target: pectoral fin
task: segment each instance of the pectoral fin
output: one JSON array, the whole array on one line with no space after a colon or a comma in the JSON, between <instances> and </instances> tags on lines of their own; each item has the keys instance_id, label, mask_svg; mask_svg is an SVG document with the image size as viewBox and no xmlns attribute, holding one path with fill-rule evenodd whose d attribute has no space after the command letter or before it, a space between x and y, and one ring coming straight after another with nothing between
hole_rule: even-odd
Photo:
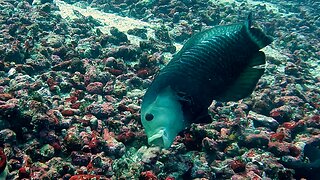
<instances>
[{"instance_id":1,"label":"pectoral fin","mask_svg":"<svg viewBox=\"0 0 320 180\"><path fill-rule=\"evenodd\" d=\"M252 93L256 86L260 78L263 74L264 72L264 68L258 67L255 66L264 65L265 63L265 54L260 51L254 55L251 59L250 62L247 67L240 75L236 81L229 87L227 91L217 98L217 100L222 101L236 101L243 98L248 96Z\"/></svg>"}]
</instances>

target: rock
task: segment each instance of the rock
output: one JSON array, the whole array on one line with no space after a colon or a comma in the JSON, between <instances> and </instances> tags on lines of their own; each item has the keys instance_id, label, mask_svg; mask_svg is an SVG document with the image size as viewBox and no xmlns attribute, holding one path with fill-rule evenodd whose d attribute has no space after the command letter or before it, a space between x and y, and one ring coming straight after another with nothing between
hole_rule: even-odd
<instances>
[{"instance_id":1,"label":"rock","mask_svg":"<svg viewBox=\"0 0 320 180\"><path fill-rule=\"evenodd\" d=\"M143 39L147 39L147 34L146 36L147 30L145 29L136 28L132 29L129 29L127 33L131 35L137 36L142 38Z\"/></svg>"},{"instance_id":2,"label":"rock","mask_svg":"<svg viewBox=\"0 0 320 180\"><path fill-rule=\"evenodd\" d=\"M114 36L110 37L109 42L110 42L116 45L120 45L120 44L129 42L129 41L126 34L118 30L117 28L113 27L110 29L110 33Z\"/></svg>"},{"instance_id":3,"label":"rock","mask_svg":"<svg viewBox=\"0 0 320 180\"><path fill-rule=\"evenodd\" d=\"M8 143L13 144L11 143L16 142L16 133L13 131L9 129L4 129L0 131L0 144Z\"/></svg>"},{"instance_id":4,"label":"rock","mask_svg":"<svg viewBox=\"0 0 320 180\"><path fill-rule=\"evenodd\" d=\"M103 86L105 86L100 82L93 82L89 84L88 84L86 88L87 91L92 94L102 94L103 90Z\"/></svg>"},{"instance_id":5,"label":"rock","mask_svg":"<svg viewBox=\"0 0 320 180\"><path fill-rule=\"evenodd\" d=\"M268 145L268 149L271 153L275 154L275 156L279 157L289 155L290 151L288 143L280 142L270 142Z\"/></svg>"},{"instance_id":6,"label":"rock","mask_svg":"<svg viewBox=\"0 0 320 180\"><path fill-rule=\"evenodd\" d=\"M32 5L38 5L48 3L53 3L53 0L33 0Z\"/></svg>"},{"instance_id":7,"label":"rock","mask_svg":"<svg viewBox=\"0 0 320 180\"><path fill-rule=\"evenodd\" d=\"M279 124L276 120L271 117L269 117L256 113L252 111L250 111L247 117L252 120L255 127L264 127L268 128L273 131L274 131L278 128Z\"/></svg>"},{"instance_id":8,"label":"rock","mask_svg":"<svg viewBox=\"0 0 320 180\"><path fill-rule=\"evenodd\" d=\"M236 173L244 172L246 168L246 164L240 160L235 160L231 162L230 165L233 171Z\"/></svg>"},{"instance_id":9,"label":"rock","mask_svg":"<svg viewBox=\"0 0 320 180\"><path fill-rule=\"evenodd\" d=\"M294 113L292 108L291 107L287 105L282 105L284 106L281 106L277 108L272 109L270 112L270 116L275 119L280 123L287 122L291 120L292 120L293 114Z\"/></svg>"},{"instance_id":10,"label":"rock","mask_svg":"<svg viewBox=\"0 0 320 180\"><path fill-rule=\"evenodd\" d=\"M52 145L47 144L45 145L40 149L40 153L43 157L48 158L52 158L54 156L55 150L54 152L54 147L50 146Z\"/></svg>"},{"instance_id":11,"label":"rock","mask_svg":"<svg viewBox=\"0 0 320 180\"><path fill-rule=\"evenodd\" d=\"M102 104L98 104L96 103L92 104L87 107L87 111L92 114L98 118L102 118L105 119L109 117L115 113L115 110L113 104L108 102L106 102Z\"/></svg>"},{"instance_id":12,"label":"rock","mask_svg":"<svg viewBox=\"0 0 320 180\"><path fill-rule=\"evenodd\" d=\"M45 38L46 40L46 42L48 46L53 48L57 48L61 47L64 43L64 37L60 36L61 35L50 34Z\"/></svg>"},{"instance_id":13,"label":"rock","mask_svg":"<svg viewBox=\"0 0 320 180\"><path fill-rule=\"evenodd\" d=\"M91 159L89 154L77 152L75 151L73 152L72 152L71 156L72 160L72 164L74 165L81 166L87 166L89 163Z\"/></svg>"},{"instance_id":14,"label":"rock","mask_svg":"<svg viewBox=\"0 0 320 180\"><path fill-rule=\"evenodd\" d=\"M245 138L243 142L240 141L239 144L244 146L248 148L264 148L268 147L269 139L266 135L260 134L250 134L246 136L245 137Z\"/></svg>"}]
</instances>

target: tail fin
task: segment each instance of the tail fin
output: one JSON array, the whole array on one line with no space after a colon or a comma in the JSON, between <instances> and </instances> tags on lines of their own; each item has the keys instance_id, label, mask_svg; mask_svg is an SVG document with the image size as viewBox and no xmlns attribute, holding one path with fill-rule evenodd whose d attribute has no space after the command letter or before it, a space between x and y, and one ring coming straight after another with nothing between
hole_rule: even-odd
<instances>
[{"instance_id":1,"label":"tail fin","mask_svg":"<svg viewBox=\"0 0 320 180\"><path fill-rule=\"evenodd\" d=\"M266 34L262 32L262 30L257 28L251 27L252 25L252 13L251 11L248 15L248 17L245 23L245 27L248 34L251 39L259 48L260 49L268 45L273 41L271 37L267 36Z\"/></svg>"}]
</instances>

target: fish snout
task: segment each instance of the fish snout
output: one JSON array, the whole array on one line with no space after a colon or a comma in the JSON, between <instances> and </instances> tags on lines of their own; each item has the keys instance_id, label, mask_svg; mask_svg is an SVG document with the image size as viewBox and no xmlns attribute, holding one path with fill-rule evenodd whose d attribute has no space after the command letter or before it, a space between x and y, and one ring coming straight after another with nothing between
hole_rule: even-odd
<instances>
[{"instance_id":1,"label":"fish snout","mask_svg":"<svg viewBox=\"0 0 320 180\"><path fill-rule=\"evenodd\" d=\"M168 135L165 129L160 129L159 131L150 137L148 139L148 143L149 145L153 145L158 146L164 148L169 148L171 144L168 138Z\"/></svg>"}]
</instances>

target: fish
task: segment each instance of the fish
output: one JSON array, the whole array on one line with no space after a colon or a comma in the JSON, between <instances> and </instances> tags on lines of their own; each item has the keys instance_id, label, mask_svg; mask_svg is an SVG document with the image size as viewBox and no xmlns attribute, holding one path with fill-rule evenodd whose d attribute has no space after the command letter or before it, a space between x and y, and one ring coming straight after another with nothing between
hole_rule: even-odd
<instances>
[{"instance_id":1,"label":"fish","mask_svg":"<svg viewBox=\"0 0 320 180\"><path fill-rule=\"evenodd\" d=\"M298 179L305 178L309 180L314 180L319 179L320 165L320 149L317 148L314 144L310 143L311 144L306 144L304 147L304 157L307 157L309 160L309 162L304 162L300 160L286 156L282 157L279 161L283 166L287 168L294 169L295 171L294 178Z\"/></svg>"},{"instance_id":2,"label":"fish","mask_svg":"<svg viewBox=\"0 0 320 180\"><path fill-rule=\"evenodd\" d=\"M190 126L193 123L210 123L211 119L208 113L208 108L211 104L213 100L224 102L229 101L236 101L248 96L253 92L260 77L264 74L265 68L265 53L259 50L272 43L272 38L268 36L259 28L252 27L252 13L249 13L248 17L245 22L241 23L217 26L211 28L198 33L191 37L184 45L178 53L176 53L170 61L154 78L143 97L141 107L141 121L148 139L148 144L166 149L170 147L178 133Z\"/></svg>"}]
</instances>

